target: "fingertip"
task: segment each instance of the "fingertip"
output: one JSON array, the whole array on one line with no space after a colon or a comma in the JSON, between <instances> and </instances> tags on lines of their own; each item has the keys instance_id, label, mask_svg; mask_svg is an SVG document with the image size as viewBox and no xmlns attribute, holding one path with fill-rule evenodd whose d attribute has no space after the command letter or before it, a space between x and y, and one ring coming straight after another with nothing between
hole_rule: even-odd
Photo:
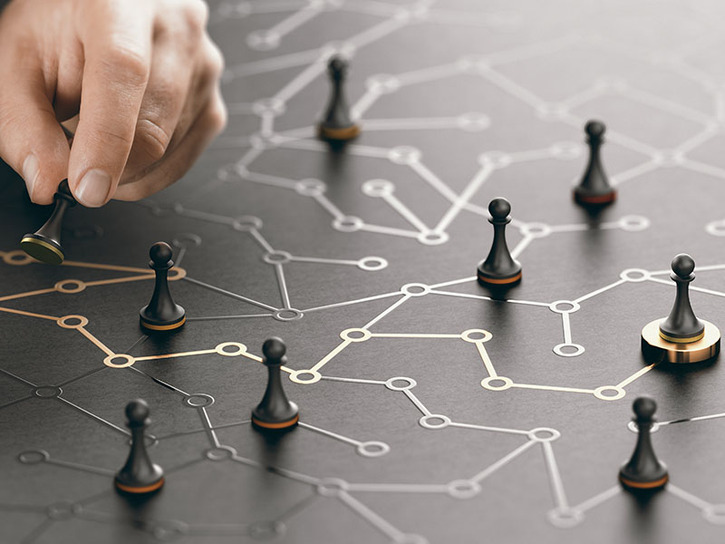
<instances>
[{"instance_id":1,"label":"fingertip","mask_svg":"<svg viewBox=\"0 0 725 544\"><path fill-rule=\"evenodd\" d=\"M69 185L76 200L82 205L86 207L100 207L107 203L111 197L113 183L110 175L102 169L90 169L78 178L69 181Z\"/></svg>"}]
</instances>

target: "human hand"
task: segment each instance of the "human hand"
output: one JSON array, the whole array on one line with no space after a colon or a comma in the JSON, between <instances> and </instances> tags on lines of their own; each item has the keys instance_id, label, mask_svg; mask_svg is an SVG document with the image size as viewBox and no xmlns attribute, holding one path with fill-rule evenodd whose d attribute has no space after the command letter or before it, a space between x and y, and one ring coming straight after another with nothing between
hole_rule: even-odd
<instances>
[{"instance_id":1,"label":"human hand","mask_svg":"<svg viewBox=\"0 0 725 544\"><path fill-rule=\"evenodd\" d=\"M0 17L0 132L0 157L24 177L31 200L42 205L51 203L59 181L67 177L75 198L84 206L97 207L111 199L136 200L159 191L180 178L226 124L226 110L218 87L224 60L205 30L209 10L202 0L12 0ZM71 149L60 123L79 116Z\"/></svg>"}]
</instances>

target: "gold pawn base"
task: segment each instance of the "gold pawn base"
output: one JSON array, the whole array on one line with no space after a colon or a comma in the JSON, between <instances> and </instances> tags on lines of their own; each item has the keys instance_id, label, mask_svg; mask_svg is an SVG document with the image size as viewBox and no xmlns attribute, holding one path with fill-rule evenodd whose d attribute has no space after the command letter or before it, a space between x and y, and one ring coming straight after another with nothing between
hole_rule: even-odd
<instances>
[{"instance_id":1,"label":"gold pawn base","mask_svg":"<svg viewBox=\"0 0 725 544\"><path fill-rule=\"evenodd\" d=\"M677 364L697 363L709 360L717 356L720 350L721 333L715 325L703 320L705 327L703 338L689 343L678 343L668 342L660 336L659 325L665 319L658 319L647 324L642 331L642 350L645 360L650 363L657 362L665 362Z\"/></svg>"}]
</instances>

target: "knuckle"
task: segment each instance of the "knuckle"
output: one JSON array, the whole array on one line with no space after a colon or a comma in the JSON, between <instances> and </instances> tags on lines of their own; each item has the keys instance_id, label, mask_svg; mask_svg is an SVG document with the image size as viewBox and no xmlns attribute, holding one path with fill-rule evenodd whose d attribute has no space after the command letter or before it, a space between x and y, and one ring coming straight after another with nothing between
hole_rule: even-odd
<instances>
[{"instance_id":1,"label":"knuckle","mask_svg":"<svg viewBox=\"0 0 725 544\"><path fill-rule=\"evenodd\" d=\"M218 47L214 43L209 40L205 48L204 71L205 79L212 81L217 81L221 76L225 67L225 61L222 53Z\"/></svg>"},{"instance_id":2,"label":"knuckle","mask_svg":"<svg viewBox=\"0 0 725 544\"><path fill-rule=\"evenodd\" d=\"M181 8L182 14L184 16L188 29L194 33L200 35L206 27L209 16L209 9L206 3L202 0L187 0Z\"/></svg>"},{"instance_id":3,"label":"knuckle","mask_svg":"<svg viewBox=\"0 0 725 544\"><path fill-rule=\"evenodd\" d=\"M156 162L164 157L172 139L172 135L157 122L150 119L140 119L137 125L134 143L134 147L145 155L152 162Z\"/></svg>"},{"instance_id":4,"label":"knuckle","mask_svg":"<svg viewBox=\"0 0 725 544\"><path fill-rule=\"evenodd\" d=\"M115 80L122 81L127 85L136 86L144 85L148 79L150 71L150 62L145 55L127 45L117 43L111 45L104 55L102 61L108 74Z\"/></svg>"},{"instance_id":5,"label":"knuckle","mask_svg":"<svg viewBox=\"0 0 725 544\"><path fill-rule=\"evenodd\" d=\"M219 99L215 99L210 108L208 113L209 123L214 133L218 134L223 131L226 126L228 118L228 115L226 107L223 101Z\"/></svg>"}]
</instances>

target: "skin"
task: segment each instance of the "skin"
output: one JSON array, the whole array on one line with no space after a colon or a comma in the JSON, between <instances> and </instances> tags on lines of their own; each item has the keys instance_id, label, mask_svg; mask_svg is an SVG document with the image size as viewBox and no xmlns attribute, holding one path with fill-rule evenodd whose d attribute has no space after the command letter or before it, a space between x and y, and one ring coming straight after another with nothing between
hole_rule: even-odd
<instances>
[{"instance_id":1,"label":"skin","mask_svg":"<svg viewBox=\"0 0 725 544\"><path fill-rule=\"evenodd\" d=\"M31 200L39 204L50 204L59 182L67 177L72 192L81 205L100 207L111 199L138 200L163 189L181 177L226 124L227 114L218 86L223 68L223 57L206 32L208 9L203 0L13 0L0 15L0 126L0 157L24 177ZM71 146L61 124L74 132Z\"/></svg>"}]
</instances>

